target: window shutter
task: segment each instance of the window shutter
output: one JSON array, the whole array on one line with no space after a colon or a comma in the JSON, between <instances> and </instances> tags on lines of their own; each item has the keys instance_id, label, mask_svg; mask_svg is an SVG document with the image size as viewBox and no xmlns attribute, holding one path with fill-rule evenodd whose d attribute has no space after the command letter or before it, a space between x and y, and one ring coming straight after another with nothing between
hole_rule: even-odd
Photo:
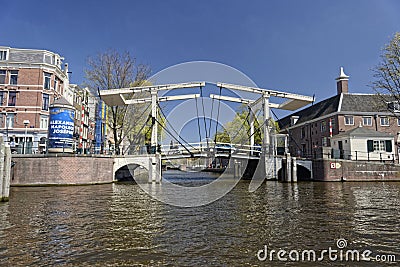
<instances>
[{"instance_id":1,"label":"window shutter","mask_svg":"<svg viewBox=\"0 0 400 267\"><path fill-rule=\"evenodd\" d=\"M373 144L373 140L367 140L367 151L369 152L373 152L374 150Z\"/></svg>"},{"instance_id":2,"label":"window shutter","mask_svg":"<svg viewBox=\"0 0 400 267\"><path fill-rule=\"evenodd\" d=\"M385 141L386 143L386 152L392 152L392 144L391 140L387 140Z\"/></svg>"}]
</instances>

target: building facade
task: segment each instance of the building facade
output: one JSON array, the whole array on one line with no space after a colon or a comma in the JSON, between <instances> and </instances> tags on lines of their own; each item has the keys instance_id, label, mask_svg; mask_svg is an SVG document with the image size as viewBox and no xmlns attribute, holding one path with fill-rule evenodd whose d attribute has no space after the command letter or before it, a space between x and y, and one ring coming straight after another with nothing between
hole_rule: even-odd
<instances>
[{"instance_id":1,"label":"building facade","mask_svg":"<svg viewBox=\"0 0 400 267\"><path fill-rule=\"evenodd\" d=\"M68 64L63 65L63 58L56 53L45 50L26 49L22 49L0 46L0 131L4 138L10 142L13 152L37 153L42 152L46 150L45 141L48 132L49 114L49 107L56 97L72 95L69 89Z\"/></svg>"},{"instance_id":2,"label":"building facade","mask_svg":"<svg viewBox=\"0 0 400 267\"><path fill-rule=\"evenodd\" d=\"M396 157L398 160L398 155L397 148L399 144L398 139L400 132L400 120L397 115L400 115L400 104L390 101L390 96L386 96L386 101L381 96L374 94L359 94L349 93L348 88L348 76L344 74L343 69L341 69L339 77L336 79L337 83L337 94L329 98L288 116L278 121L281 132L289 134L289 152L293 155L300 157L313 157L320 156L321 152L327 156L332 156L331 149L334 145L331 139L337 135L345 133L354 129L360 126L375 132L379 138L380 133L385 133L392 137L396 145ZM340 150L345 150L345 147L336 147Z\"/></svg>"},{"instance_id":3,"label":"building facade","mask_svg":"<svg viewBox=\"0 0 400 267\"><path fill-rule=\"evenodd\" d=\"M95 117L96 109L92 102L94 97L90 92L87 87L83 88L77 85L73 84L69 87L71 87L74 95L73 100L73 104L75 111L74 127L75 147L75 151L78 153L90 154L94 153L95 141Z\"/></svg>"},{"instance_id":4,"label":"building facade","mask_svg":"<svg viewBox=\"0 0 400 267\"><path fill-rule=\"evenodd\" d=\"M376 131L372 129L368 129L367 127L360 126L349 131L336 135L331 138L332 153L332 157L350 160L381 161L395 161L395 147L394 136L390 134Z\"/></svg>"}]
</instances>

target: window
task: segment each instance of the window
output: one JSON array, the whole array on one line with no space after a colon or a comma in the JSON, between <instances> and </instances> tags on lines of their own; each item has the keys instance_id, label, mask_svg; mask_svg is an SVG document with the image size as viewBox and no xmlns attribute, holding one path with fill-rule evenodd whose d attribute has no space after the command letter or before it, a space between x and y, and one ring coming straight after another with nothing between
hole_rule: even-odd
<instances>
[{"instance_id":1,"label":"window","mask_svg":"<svg viewBox=\"0 0 400 267\"><path fill-rule=\"evenodd\" d=\"M330 122L332 127L332 130L335 130L336 124L335 118L330 118Z\"/></svg>"},{"instance_id":2,"label":"window","mask_svg":"<svg viewBox=\"0 0 400 267\"><path fill-rule=\"evenodd\" d=\"M58 78L55 78L54 83L54 90L57 91L58 91Z\"/></svg>"},{"instance_id":3,"label":"window","mask_svg":"<svg viewBox=\"0 0 400 267\"><path fill-rule=\"evenodd\" d=\"M1 107L4 103L4 99L5 93L4 91L0 91L0 105Z\"/></svg>"},{"instance_id":4,"label":"window","mask_svg":"<svg viewBox=\"0 0 400 267\"><path fill-rule=\"evenodd\" d=\"M0 70L0 84L5 84L6 82L6 71L4 70Z\"/></svg>"},{"instance_id":5,"label":"window","mask_svg":"<svg viewBox=\"0 0 400 267\"><path fill-rule=\"evenodd\" d=\"M367 140L367 151L370 152L375 152L373 151L382 152L392 152L392 141L390 140Z\"/></svg>"},{"instance_id":6,"label":"window","mask_svg":"<svg viewBox=\"0 0 400 267\"><path fill-rule=\"evenodd\" d=\"M304 139L305 137L305 127L302 127L301 130L301 139Z\"/></svg>"},{"instance_id":7,"label":"window","mask_svg":"<svg viewBox=\"0 0 400 267\"><path fill-rule=\"evenodd\" d=\"M397 119L398 123L398 126L400 126L400 118Z\"/></svg>"},{"instance_id":8,"label":"window","mask_svg":"<svg viewBox=\"0 0 400 267\"><path fill-rule=\"evenodd\" d=\"M389 126L389 118L387 117L380 117L380 125L383 126Z\"/></svg>"},{"instance_id":9,"label":"window","mask_svg":"<svg viewBox=\"0 0 400 267\"><path fill-rule=\"evenodd\" d=\"M16 106L16 92L14 91L9 91L8 96L8 106Z\"/></svg>"},{"instance_id":10,"label":"window","mask_svg":"<svg viewBox=\"0 0 400 267\"><path fill-rule=\"evenodd\" d=\"M322 146L327 147L328 145L328 138L327 137L323 137L322 140L321 144L322 142Z\"/></svg>"},{"instance_id":11,"label":"window","mask_svg":"<svg viewBox=\"0 0 400 267\"><path fill-rule=\"evenodd\" d=\"M345 125L354 125L354 117L352 116L346 116L344 117L345 121Z\"/></svg>"},{"instance_id":12,"label":"window","mask_svg":"<svg viewBox=\"0 0 400 267\"><path fill-rule=\"evenodd\" d=\"M7 52L9 51L5 50L0 50L0 60L7 60L7 55L8 53Z\"/></svg>"},{"instance_id":13,"label":"window","mask_svg":"<svg viewBox=\"0 0 400 267\"><path fill-rule=\"evenodd\" d=\"M40 119L40 128L43 129L47 129L48 127L48 116L41 116Z\"/></svg>"},{"instance_id":14,"label":"window","mask_svg":"<svg viewBox=\"0 0 400 267\"><path fill-rule=\"evenodd\" d=\"M306 144L302 144L302 156L305 157L307 153Z\"/></svg>"},{"instance_id":15,"label":"window","mask_svg":"<svg viewBox=\"0 0 400 267\"><path fill-rule=\"evenodd\" d=\"M46 112L49 108L49 94L43 94L42 110L46 110Z\"/></svg>"},{"instance_id":16,"label":"window","mask_svg":"<svg viewBox=\"0 0 400 267\"><path fill-rule=\"evenodd\" d=\"M372 126L372 117L363 117L363 125L366 126Z\"/></svg>"},{"instance_id":17,"label":"window","mask_svg":"<svg viewBox=\"0 0 400 267\"><path fill-rule=\"evenodd\" d=\"M12 113L10 114L5 115L7 116L6 119L6 128L13 128L14 126L15 114Z\"/></svg>"},{"instance_id":18,"label":"window","mask_svg":"<svg viewBox=\"0 0 400 267\"><path fill-rule=\"evenodd\" d=\"M51 73L44 72L44 89L50 89L51 75Z\"/></svg>"},{"instance_id":19,"label":"window","mask_svg":"<svg viewBox=\"0 0 400 267\"><path fill-rule=\"evenodd\" d=\"M18 71L14 70L12 71L10 71L10 84L13 85L17 85L18 83Z\"/></svg>"},{"instance_id":20,"label":"window","mask_svg":"<svg viewBox=\"0 0 400 267\"><path fill-rule=\"evenodd\" d=\"M326 130L326 121L322 121L321 124L321 132L325 132Z\"/></svg>"},{"instance_id":21,"label":"window","mask_svg":"<svg viewBox=\"0 0 400 267\"><path fill-rule=\"evenodd\" d=\"M388 109L394 112L400 112L400 105L398 101L392 101L394 102L389 102L388 105Z\"/></svg>"}]
</instances>

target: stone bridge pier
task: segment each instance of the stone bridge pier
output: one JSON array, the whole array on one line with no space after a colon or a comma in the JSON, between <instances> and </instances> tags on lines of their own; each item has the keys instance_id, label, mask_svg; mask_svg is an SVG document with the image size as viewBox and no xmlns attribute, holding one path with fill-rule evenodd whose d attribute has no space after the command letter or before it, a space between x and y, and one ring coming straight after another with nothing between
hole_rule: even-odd
<instances>
[{"instance_id":1,"label":"stone bridge pier","mask_svg":"<svg viewBox=\"0 0 400 267\"><path fill-rule=\"evenodd\" d=\"M151 183L153 182L160 183L162 178L161 171L161 155L156 154L154 155L138 155L118 156L114 157L113 174L113 180L116 180L115 175L117 171L121 168L125 166L132 165L136 165L141 166L148 171L148 182Z\"/></svg>"}]
</instances>

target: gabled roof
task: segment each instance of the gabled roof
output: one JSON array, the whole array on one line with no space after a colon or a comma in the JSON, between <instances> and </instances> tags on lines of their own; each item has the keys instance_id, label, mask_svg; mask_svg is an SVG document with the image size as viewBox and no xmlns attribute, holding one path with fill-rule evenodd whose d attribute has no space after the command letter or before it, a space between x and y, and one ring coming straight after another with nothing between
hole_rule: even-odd
<instances>
[{"instance_id":1,"label":"gabled roof","mask_svg":"<svg viewBox=\"0 0 400 267\"><path fill-rule=\"evenodd\" d=\"M355 128L346 132L344 132L334 136L333 138L337 138L348 137L352 136L353 137L370 137L393 138L394 136L390 134L377 131L363 127L359 127Z\"/></svg>"},{"instance_id":2,"label":"gabled roof","mask_svg":"<svg viewBox=\"0 0 400 267\"><path fill-rule=\"evenodd\" d=\"M323 116L331 114L337 112L361 112L365 112L373 114L379 112L385 112L389 113L385 104L385 100L390 102L391 96L384 96L384 99L382 96L373 94L340 94L327 99L306 108L290 115L289 115L278 121L280 129L285 129L291 126L291 116L299 116L299 118L295 124L299 124L316 119Z\"/></svg>"},{"instance_id":3,"label":"gabled roof","mask_svg":"<svg viewBox=\"0 0 400 267\"><path fill-rule=\"evenodd\" d=\"M343 97L340 109L339 111L364 112L378 112L387 111L387 106L384 105L384 101L382 96L374 94L343 94ZM385 96L386 100L390 98L389 96Z\"/></svg>"},{"instance_id":4,"label":"gabled roof","mask_svg":"<svg viewBox=\"0 0 400 267\"><path fill-rule=\"evenodd\" d=\"M338 108L340 99L340 95L337 95L317 103L304 109L287 116L282 119L278 121L280 129L284 129L290 126L292 116L300 116L296 124L298 124L315 119L315 118L330 114L338 111Z\"/></svg>"}]
</instances>

